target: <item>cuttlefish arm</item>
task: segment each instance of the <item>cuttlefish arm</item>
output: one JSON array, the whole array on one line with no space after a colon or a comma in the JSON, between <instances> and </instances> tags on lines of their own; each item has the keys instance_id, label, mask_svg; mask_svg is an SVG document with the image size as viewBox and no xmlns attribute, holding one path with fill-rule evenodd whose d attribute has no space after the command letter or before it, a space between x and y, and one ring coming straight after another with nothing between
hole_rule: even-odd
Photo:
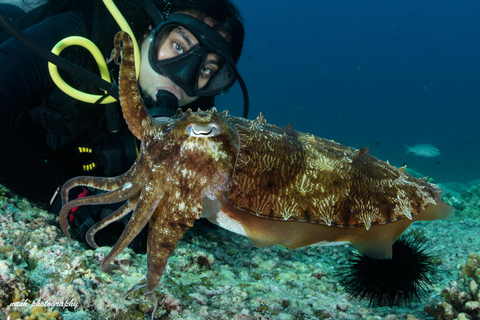
<instances>
[{"instance_id":1,"label":"cuttlefish arm","mask_svg":"<svg viewBox=\"0 0 480 320\"><path fill-rule=\"evenodd\" d=\"M119 86L124 88L123 94L120 94L120 102L122 106L123 114L129 129L136 138L140 140L144 139L147 132L151 131L152 123L153 119L146 109L139 91L135 73L134 48L132 44L132 39L127 32L120 31L116 35L114 39L115 48L112 52L110 59L119 64L118 59L121 55L122 60L121 65L119 79ZM123 42L123 49L121 43Z\"/></svg>"},{"instance_id":2,"label":"cuttlefish arm","mask_svg":"<svg viewBox=\"0 0 480 320\"><path fill-rule=\"evenodd\" d=\"M149 228L147 247L147 280L133 287L127 294L141 287L145 287L145 295L154 301L156 309L156 300L153 292L159 283L168 260L180 240L188 229L193 226L194 221L200 218L202 198L214 198L216 193L221 190L226 190L234 169L238 147L238 135L235 129L224 122L221 114L217 114L215 108L210 111L193 113L190 109L185 113L177 111L178 118L163 124L152 119L141 100L140 93L136 82L132 40L124 31L116 35L114 58L121 52L121 61L119 86L121 106L129 128L136 137L142 140L141 154L134 165L139 166L137 178L142 190L129 198L136 201L135 209L126 228L115 246L106 258L102 267L111 270L111 262L133 239L148 222ZM125 206L113 214L113 220L118 218L132 207ZM102 227L112 220L104 220L98 227ZM119 47L123 40L123 52Z\"/></svg>"},{"instance_id":3,"label":"cuttlefish arm","mask_svg":"<svg viewBox=\"0 0 480 320\"><path fill-rule=\"evenodd\" d=\"M140 189L139 185L136 183L134 184L127 184L126 188L124 187L101 194L85 197L66 202L65 198L63 200L65 203L62 208L59 216L60 224L62 230L70 241L71 239L68 229L68 215L71 209L78 206L101 204L111 204L121 202L129 199L134 196L138 194ZM96 185L92 183L87 185L95 186ZM101 179L97 179L94 181L98 182ZM67 193L65 197L68 197Z\"/></svg>"}]
</instances>

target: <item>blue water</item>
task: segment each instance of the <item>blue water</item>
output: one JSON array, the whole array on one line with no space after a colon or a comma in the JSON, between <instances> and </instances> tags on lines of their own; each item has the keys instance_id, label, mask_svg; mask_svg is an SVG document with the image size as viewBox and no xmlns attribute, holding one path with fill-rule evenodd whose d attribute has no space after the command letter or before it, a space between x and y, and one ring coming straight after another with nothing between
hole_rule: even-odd
<instances>
[{"instance_id":1,"label":"blue water","mask_svg":"<svg viewBox=\"0 0 480 320\"><path fill-rule=\"evenodd\" d=\"M245 44L239 67L250 93L250 118L255 118L261 110L269 123L283 126L292 123L294 129L334 140L357 148L369 147L371 154L396 166L406 165L441 182L465 182L480 178L480 38L480 1L414 0L393 1L389 0L355 1L349 0L313 0L279 1L236 0L243 15L246 28ZM404 144L413 145L418 143L429 143L439 148L442 155L431 158L404 156ZM242 98L237 84L232 92L218 100L217 107L240 116L242 112Z\"/></svg>"}]
</instances>

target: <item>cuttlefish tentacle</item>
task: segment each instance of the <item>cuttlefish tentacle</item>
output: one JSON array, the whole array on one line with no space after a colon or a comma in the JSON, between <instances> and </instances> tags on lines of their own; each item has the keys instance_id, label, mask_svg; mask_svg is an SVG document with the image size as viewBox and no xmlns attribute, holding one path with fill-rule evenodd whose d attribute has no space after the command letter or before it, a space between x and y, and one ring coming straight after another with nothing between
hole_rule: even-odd
<instances>
[{"instance_id":1,"label":"cuttlefish tentacle","mask_svg":"<svg viewBox=\"0 0 480 320\"><path fill-rule=\"evenodd\" d=\"M138 86L135 74L134 47L132 39L128 33L120 30L116 35L114 40L115 46L112 56L118 64L118 55L120 54L122 59L119 76L119 86L124 88L120 94L120 100L124 117L129 128L136 138L142 141L148 131L149 132L152 126L153 119L148 112L143 102ZM120 42L124 43L122 51L121 46ZM127 93L129 95L122 94L122 92Z\"/></svg>"},{"instance_id":2,"label":"cuttlefish tentacle","mask_svg":"<svg viewBox=\"0 0 480 320\"><path fill-rule=\"evenodd\" d=\"M177 245L178 241L182 239L186 231L194 225L194 221L200 217L197 211L197 206L188 207L182 210L167 203L162 212L169 212L168 216L159 211L155 212L151 219L147 243L148 252L155 252L155 255L148 256L147 263L147 282L145 290L146 295L152 293L159 282L161 278L169 257L170 257Z\"/></svg>"},{"instance_id":3,"label":"cuttlefish tentacle","mask_svg":"<svg viewBox=\"0 0 480 320\"><path fill-rule=\"evenodd\" d=\"M147 282L148 281L143 281L139 283L138 283L135 285L124 294L123 298L124 298L128 297L131 293L142 288L146 286ZM153 320L155 312L156 312L158 306L158 302L153 292L143 295L146 297L150 299L153 303L154 308L152 313L151 318Z\"/></svg>"},{"instance_id":4,"label":"cuttlefish tentacle","mask_svg":"<svg viewBox=\"0 0 480 320\"><path fill-rule=\"evenodd\" d=\"M152 301L154 305L154 309L152 313L152 320L158 306L157 298L154 295L154 291L161 279L168 259L176 248L177 244L183 237L186 231L193 226L195 220L200 218L198 213L199 204L181 209L175 202L169 202L163 206L159 206L151 218L147 243L147 251L155 254L147 255L147 272L146 281L137 284L125 293L125 297L134 291L145 287L145 291L144 295ZM169 212L167 217L164 212Z\"/></svg>"},{"instance_id":5,"label":"cuttlefish tentacle","mask_svg":"<svg viewBox=\"0 0 480 320\"><path fill-rule=\"evenodd\" d=\"M133 213L126 227L115 245L107 256L102 264L102 270L108 271L110 263L114 260L117 255L127 247L146 225L149 221L152 215L159 205L160 202L163 207L163 203L168 196L164 194L154 186L155 180L150 183L147 183L143 189L139 197L139 200ZM152 196L152 192L155 192L157 196Z\"/></svg>"},{"instance_id":6,"label":"cuttlefish tentacle","mask_svg":"<svg viewBox=\"0 0 480 320\"><path fill-rule=\"evenodd\" d=\"M107 226L114 222L119 220L135 209L139 197L135 197L130 199L126 202L119 208L109 215L100 221L96 223L91 227L89 229L86 234L86 242L94 248L98 248L94 238L96 233Z\"/></svg>"},{"instance_id":7,"label":"cuttlefish tentacle","mask_svg":"<svg viewBox=\"0 0 480 320\"><path fill-rule=\"evenodd\" d=\"M62 208L59 216L60 224L62 230L66 235L69 240L71 240L67 224L69 211L73 208L78 206L98 204L98 203L105 204L109 204L121 202L127 200L138 193L140 189L139 183L133 185L128 182L126 187L119 189L102 194L90 196L73 200L65 204Z\"/></svg>"},{"instance_id":8,"label":"cuttlefish tentacle","mask_svg":"<svg viewBox=\"0 0 480 320\"><path fill-rule=\"evenodd\" d=\"M69 201L68 197L69 191L75 187L83 186L86 187L92 187L96 189L108 191L112 191L121 188L131 181L136 174L136 170L130 170L122 175L115 177L95 177L83 176L75 177L70 179L63 185L61 190L62 206L63 206Z\"/></svg>"}]
</instances>

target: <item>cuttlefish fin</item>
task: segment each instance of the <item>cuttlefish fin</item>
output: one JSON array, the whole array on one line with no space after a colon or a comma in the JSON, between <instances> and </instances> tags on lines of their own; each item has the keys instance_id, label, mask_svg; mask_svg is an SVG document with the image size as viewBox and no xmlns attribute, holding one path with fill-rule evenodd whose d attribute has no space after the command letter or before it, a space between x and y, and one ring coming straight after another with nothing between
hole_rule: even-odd
<instances>
[{"instance_id":1,"label":"cuttlefish fin","mask_svg":"<svg viewBox=\"0 0 480 320\"><path fill-rule=\"evenodd\" d=\"M372 225L368 230L363 226L350 227L328 226L313 222L303 222L291 220L275 220L255 215L251 213L237 208L222 196L218 196L219 201L222 205L222 211L229 217L239 222L242 226L247 236L255 246L262 247L278 244L291 249L314 244L320 242L341 242L348 241L363 254L376 259L392 259L392 245L408 227L413 221L426 220L434 220L448 217L454 211L451 207L445 204L441 200L437 200L435 205L431 205L411 219L406 218L381 224Z\"/></svg>"},{"instance_id":2,"label":"cuttlefish fin","mask_svg":"<svg viewBox=\"0 0 480 320\"><path fill-rule=\"evenodd\" d=\"M435 205L430 205L423 211L412 217L412 220L407 219L403 219L395 222L391 222L383 225L375 225L366 233L358 235L352 239L349 240L354 247L364 255L377 259L392 259L392 245L408 227L412 223L415 221L425 221L441 219L449 217L454 211L454 209L440 200L437 200ZM441 199L441 195L437 199ZM367 233L372 230L372 233Z\"/></svg>"}]
</instances>

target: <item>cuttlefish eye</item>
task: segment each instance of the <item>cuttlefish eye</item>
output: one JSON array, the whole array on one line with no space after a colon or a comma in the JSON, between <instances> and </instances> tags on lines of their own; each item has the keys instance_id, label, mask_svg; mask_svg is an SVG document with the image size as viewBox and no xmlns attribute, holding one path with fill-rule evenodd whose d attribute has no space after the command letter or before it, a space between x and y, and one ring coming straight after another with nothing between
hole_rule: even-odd
<instances>
[{"instance_id":1,"label":"cuttlefish eye","mask_svg":"<svg viewBox=\"0 0 480 320\"><path fill-rule=\"evenodd\" d=\"M218 124L214 123L202 124L193 123L186 126L186 132L189 136L198 137L211 137L219 135L222 131L220 126Z\"/></svg>"}]
</instances>

